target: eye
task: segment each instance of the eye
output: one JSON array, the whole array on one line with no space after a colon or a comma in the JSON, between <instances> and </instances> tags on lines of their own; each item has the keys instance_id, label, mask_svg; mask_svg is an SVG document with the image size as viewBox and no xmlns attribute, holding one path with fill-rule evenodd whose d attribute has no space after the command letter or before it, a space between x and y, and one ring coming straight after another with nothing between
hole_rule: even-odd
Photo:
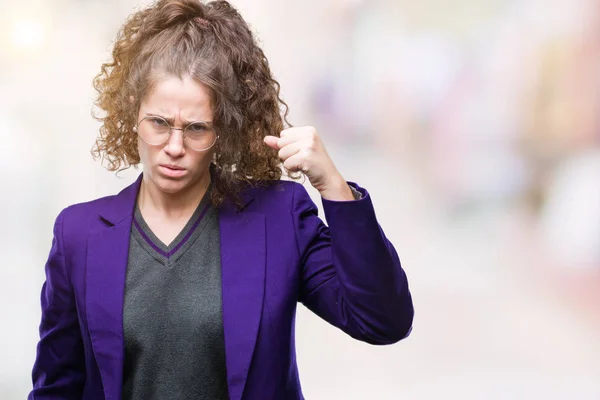
<instances>
[{"instance_id":1,"label":"eye","mask_svg":"<svg viewBox=\"0 0 600 400\"><path fill-rule=\"evenodd\" d=\"M149 117L147 120L153 125L157 127L167 127L169 126L167 122L163 119L159 117Z\"/></svg>"},{"instance_id":2,"label":"eye","mask_svg":"<svg viewBox=\"0 0 600 400\"><path fill-rule=\"evenodd\" d=\"M208 131L212 128L206 123L200 122L190 124L187 128L187 132L188 131L192 133L199 133L203 132Z\"/></svg>"}]
</instances>

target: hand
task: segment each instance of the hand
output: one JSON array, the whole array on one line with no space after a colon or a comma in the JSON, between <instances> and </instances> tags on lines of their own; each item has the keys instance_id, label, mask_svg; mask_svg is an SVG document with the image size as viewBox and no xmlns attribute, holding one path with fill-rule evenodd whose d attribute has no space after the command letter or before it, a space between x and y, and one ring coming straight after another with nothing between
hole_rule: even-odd
<instances>
[{"instance_id":1,"label":"hand","mask_svg":"<svg viewBox=\"0 0 600 400\"><path fill-rule=\"evenodd\" d=\"M279 151L279 156L285 168L292 172L302 172L307 176L312 186L317 189L323 198L330 200L345 201L354 200L352 192L344 179L338 171L328 154L315 128L308 126L288 128L282 131L279 138L275 136L267 136L263 139L267 145L274 149Z\"/></svg>"}]
</instances>

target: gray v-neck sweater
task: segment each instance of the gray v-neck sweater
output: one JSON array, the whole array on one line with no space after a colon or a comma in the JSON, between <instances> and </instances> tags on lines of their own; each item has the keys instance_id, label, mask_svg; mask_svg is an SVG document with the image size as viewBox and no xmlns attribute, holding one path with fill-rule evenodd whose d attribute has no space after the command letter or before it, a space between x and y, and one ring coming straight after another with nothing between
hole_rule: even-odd
<instances>
[{"instance_id":1,"label":"gray v-neck sweater","mask_svg":"<svg viewBox=\"0 0 600 400\"><path fill-rule=\"evenodd\" d=\"M220 240L217 210L211 207L206 195L192 217L170 246L166 246L153 234L137 208L132 228L126 281L123 317L125 344L125 358L123 376L123 400L173 400L194 399L219 400L228 398L227 391L221 296Z\"/></svg>"}]
</instances>

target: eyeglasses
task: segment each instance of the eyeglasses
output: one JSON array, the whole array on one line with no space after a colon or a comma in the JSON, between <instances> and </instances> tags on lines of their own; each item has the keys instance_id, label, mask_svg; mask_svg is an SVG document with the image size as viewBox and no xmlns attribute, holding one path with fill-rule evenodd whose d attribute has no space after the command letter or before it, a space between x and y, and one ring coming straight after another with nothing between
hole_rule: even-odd
<instances>
[{"instance_id":1,"label":"eyeglasses","mask_svg":"<svg viewBox=\"0 0 600 400\"><path fill-rule=\"evenodd\" d=\"M204 121L191 123L184 128L173 128L164 118L156 116L148 116L141 119L133 129L144 142L150 145L157 146L166 143L169 139L173 130L177 130L182 131L183 139L186 146L196 151L206 151L213 147L218 138L211 122Z\"/></svg>"}]
</instances>

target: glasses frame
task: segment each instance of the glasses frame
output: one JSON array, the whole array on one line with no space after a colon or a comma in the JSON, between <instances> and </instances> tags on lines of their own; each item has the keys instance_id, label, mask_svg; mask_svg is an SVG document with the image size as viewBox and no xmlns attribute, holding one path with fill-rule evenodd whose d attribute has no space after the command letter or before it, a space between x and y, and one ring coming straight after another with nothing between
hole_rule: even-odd
<instances>
[{"instance_id":1,"label":"glasses frame","mask_svg":"<svg viewBox=\"0 0 600 400\"><path fill-rule=\"evenodd\" d=\"M185 140L186 137L185 132L188 128L194 124L201 123L208 125L215 132L214 125L211 121L195 121L188 124L183 128L178 128L174 127L164 118L159 116L153 115L148 115L140 120L133 128L133 130L142 141L147 144L151 146L161 146L168 142L172 134L173 130L181 131L182 135L182 140L186 147L198 152L202 152L210 150L216 143L219 137L220 136L215 133L215 138L213 142L209 147L202 149L197 149L189 145ZM159 119L165 122L165 123L169 128L169 132L165 139L162 143L156 144L147 142L139 133L139 127L146 119Z\"/></svg>"}]
</instances>

